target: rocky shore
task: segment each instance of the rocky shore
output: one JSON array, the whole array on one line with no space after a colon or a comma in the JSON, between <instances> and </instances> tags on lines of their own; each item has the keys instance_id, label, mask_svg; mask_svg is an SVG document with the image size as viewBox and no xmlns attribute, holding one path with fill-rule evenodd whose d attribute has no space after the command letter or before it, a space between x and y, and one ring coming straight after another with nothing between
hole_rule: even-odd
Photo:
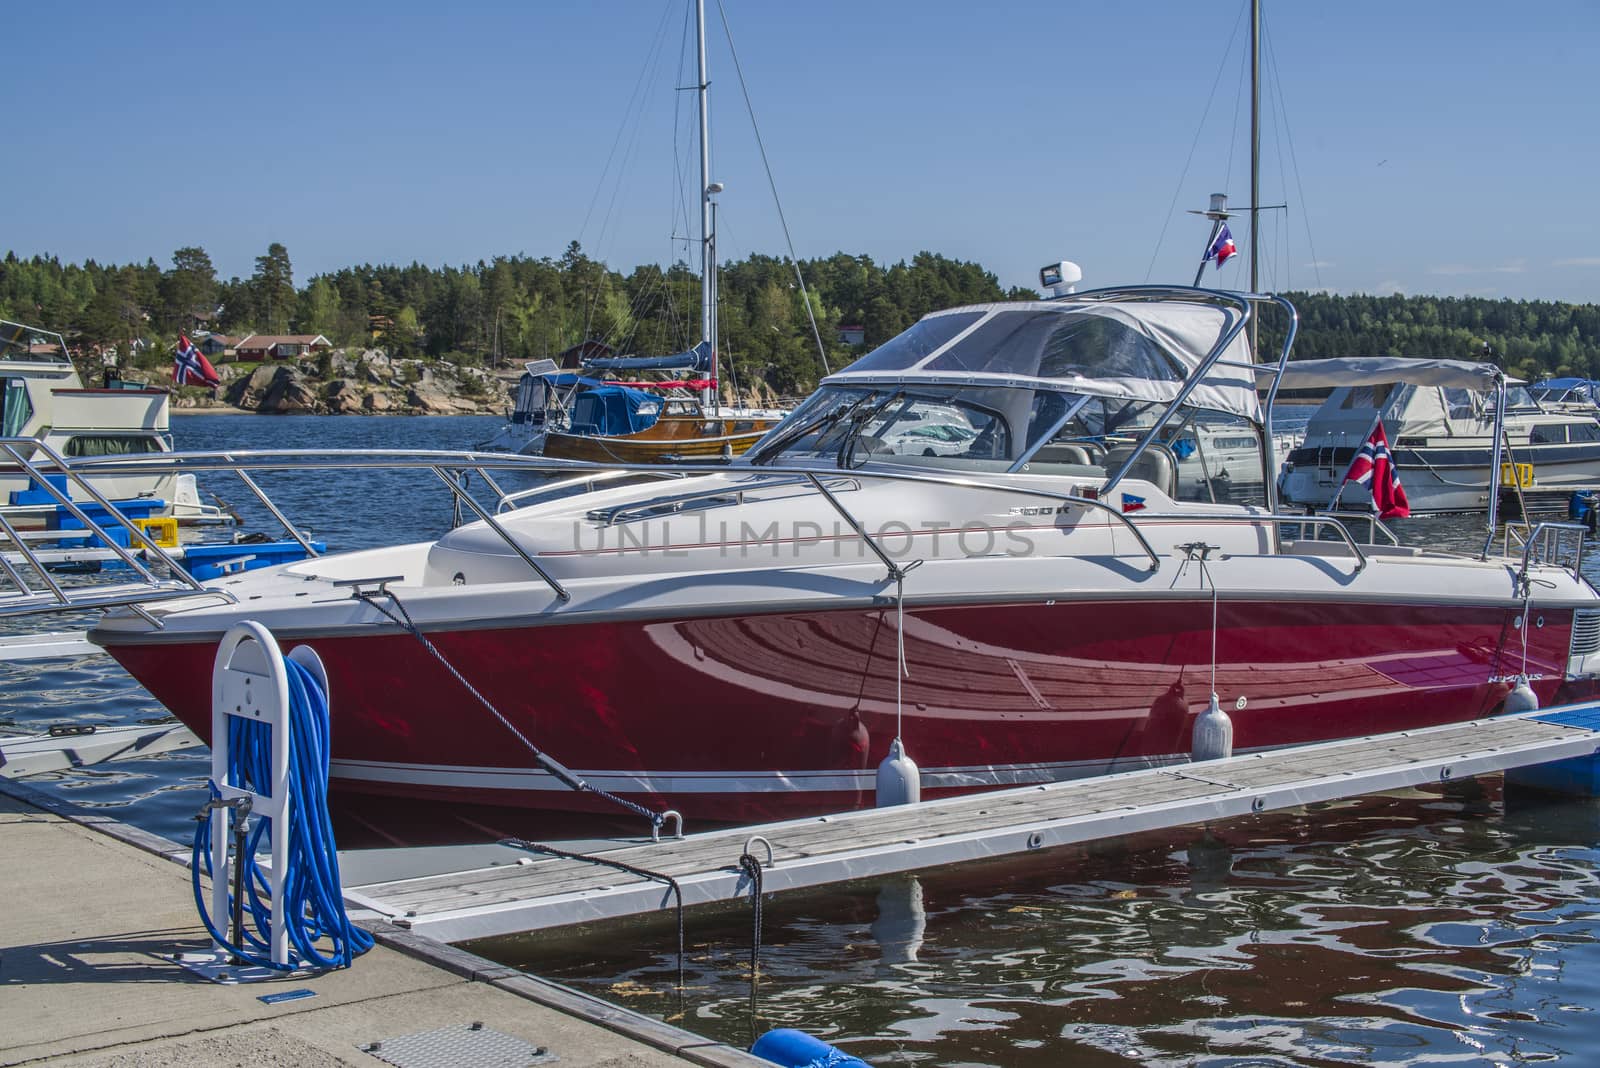
<instances>
[{"instance_id":1,"label":"rocky shore","mask_svg":"<svg viewBox=\"0 0 1600 1068\"><path fill-rule=\"evenodd\" d=\"M502 414L508 409L514 374L507 380L486 369L458 365L447 360L393 359L379 349L333 351L319 361L270 363L257 366L222 363L216 367L223 384L215 390L189 386L175 389L171 407L178 411L239 411L264 414L346 414L395 415Z\"/></svg>"}]
</instances>

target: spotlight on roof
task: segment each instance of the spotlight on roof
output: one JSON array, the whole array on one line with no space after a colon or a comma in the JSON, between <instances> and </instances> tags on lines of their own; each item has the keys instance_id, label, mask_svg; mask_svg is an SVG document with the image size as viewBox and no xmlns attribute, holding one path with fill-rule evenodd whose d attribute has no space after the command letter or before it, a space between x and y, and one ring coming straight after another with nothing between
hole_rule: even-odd
<instances>
[{"instance_id":1,"label":"spotlight on roof","mask_svg":"<svg viewBox=\"0 0 1600 1068\"><path fill-rule=\"evenodd\" d=\"M1039 274L1041 285L1057 298L1075 292L1076 284L1083 279L1082 268L1070 261L1061 261L1041 268Z\"/></svg>"}]
</instances>

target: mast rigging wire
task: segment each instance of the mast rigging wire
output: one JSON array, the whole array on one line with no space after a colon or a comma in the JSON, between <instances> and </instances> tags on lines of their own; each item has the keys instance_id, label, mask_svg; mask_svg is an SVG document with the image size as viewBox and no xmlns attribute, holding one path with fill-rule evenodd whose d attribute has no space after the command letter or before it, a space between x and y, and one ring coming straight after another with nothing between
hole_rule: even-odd
<instances>
[{"instance_id":1,"label":"mast rigging wire","mask_svg":"<svg viewBox=\"0 0 1600 1068\"><path fill-rule=\"evenodd\" d=\"M1190 169L1219 85L1243 22L1243 10L1235 24L1233 34L1219 64L1216 75L1187 157L1174 190L1166 217L1145 276L1145 282L1149 282L1174 213L1177 202Z\"/></svg>"},{"instance_id":2,"label":"mast rigging wire","mask_svg":"<svg viewBox=\"0 0 1600 1068\"><path fill-rule=\"evenodd\" d=\"M785 239L790 261L795 273L824 372L831 371L804 280L794 248L793 242L755 115L752 102L739 60L726 13L722 0L717 0L717 8L726 36L737 76Z\"/></svg>"},{"instance_id":3,"label":"mast rigging wire","mask_svg":"<svg viewBox=\"0 0 1600 1068\"><path fill-rule=\"evenodd\" d=\"M1290 161L1300 205L1302 221L1305 227L1312 268L1318 289L1324 288L1320 273L1320 262L1316 253L1308 213L1304 208L1307 202L1287 114L1286 102L1283 95L1283 84L1268 26L1263 14L1263 39L1273 82L1279 102L1279 112L1282 118L1284 135L1288 145Z\"/></svg>"}]
</instances>

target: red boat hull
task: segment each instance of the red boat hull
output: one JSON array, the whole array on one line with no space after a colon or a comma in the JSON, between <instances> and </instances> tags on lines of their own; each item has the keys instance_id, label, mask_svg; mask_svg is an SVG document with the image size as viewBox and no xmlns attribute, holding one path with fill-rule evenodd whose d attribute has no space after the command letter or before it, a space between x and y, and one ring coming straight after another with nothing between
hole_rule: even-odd
<instances>
[{"instance_id":1,"label":"red boat hull","mask_svg":"<svg viewBox=\"0 0 1600 1068\"><path fill-rule=\"evenodd\" d=\"M635 621L429 632L439 649L533 743L598 786L697 818L745 822L871 805L873 774L896 733L894 611L851 610L669 621ZM924 774L924 796L1109 771L1188 754L1192 724L1211 694L1211 601L1062 602L921 608L907 611L901 733ZM1235 722L1235 748L1245 750L1399 730L1471 718L1496 711L1523 663L1515 609L1287 602L1222 602L1217 639L1216 691ZM321 655L330 677L336 787L479 804L589 811L606 802L569 791L537 768L527 751L412 635L384 634L282 640L285 649L308 643ZM216 643L108 644L109 651L165 705L205 738L211 723L209 683ZM1543 627L1530 628L1527 669L1542 703L1556 697L1567 663L1571 613L1546 611Z\"/></svg>"}]
</instances>

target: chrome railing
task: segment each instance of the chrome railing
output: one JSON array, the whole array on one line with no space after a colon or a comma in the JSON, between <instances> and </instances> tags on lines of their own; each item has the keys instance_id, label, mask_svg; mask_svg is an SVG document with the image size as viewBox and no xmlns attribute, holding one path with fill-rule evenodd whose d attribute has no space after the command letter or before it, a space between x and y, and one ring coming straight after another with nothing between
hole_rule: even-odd
<instances>
[{"instance_id":1,"label":"chrome railing","mask_svg":"<svg viewBox=\"0 0 1600 1068\"><path fill-rule=\"evenodd\" d=\"M1584 540L1589 528L1580 523L1557 521L1539 522L1529 533L1509 523L1504 527L1503 555L1513 556L1513 538L1520 549L1520 562L1517 574L1518 590L1526 590L1532 567L1543 566L1567 567L1560 558L1563 547L1570 541L1573 546L1570 570L1575 578L1581 578L1581 570Z\"/></svg>"},{"instance_id":2,"label":"chrome railing","mask_svg":"<svg viewBox=\"0 0 1600 1068\"><path fill-rule=\"evenodd\" d=\"M68 459L35 438L0 438L0 470L27 475L30 485L45 492L59 508L83 525L81 531L67 532L66 536L93 539L136 574L137 582L77 587L62 586L52 574L51 563L22 531L0 510L0 547L13 547L0 554L0 571L12 590L0 590L0 617L50 611L130 606L158 627L160 623L137 606L143 603L207 593L232 600L231 595L207 590L157 543L123 515ZM42 589L35 589L12 559L13 553L31 570ZM151 571L142 557L148 552L167 572L165 579ZM110 529L126 530L131 548L124 548ZM69 485L64 491L48 480L49 475L63 476ZM106 517L103 523L84 509L86 503L98 508ZM74 500L75 487L88 501Z\"/></svg>"},{"instance_id":3,"label":"chrome railing","mask_svg":"<svg viewBox=\"0 0 1600 1068\"><path fill-rule=\"evenodd\" d=\"M905 570L888 558L877 542L883 535L868 532L838 491L857 490L865 483L919 484L978 492L1015 494L1100 515L1127 532L1152 573L1160 570L1162 559L1146 535L1150 524L1173 517L1168 513L1129 515L1094 496L1039 487L1036 476L1003 474L974 478L943 472L892 471L870 466L850 471L839 484L823 469L736 464L727 466L592 463L466 451L388 450L235 450L67 460L51 453L47 465L22 453L22 446L38 447L31 439L8 439L6 470L32 474L65 473L80 485L92 478L174 472L225 472L237 475L265 510L309 553L314 546L251 473L306 471L427 471L438 477L456 503L492 531L559 598L566 601L569 592L504 524L508 512L524 502L551 499L564 493L587 492L632 477L674 479L717 472L750 484L668 495L681 502L708 497L740 498L740 494L790 483L809 484L885 564L892 578ZM1392 543L1399 541L1383 523L1363 514L1325 515L1183 512L1183 519L1281 529L1288 524L1314 528L1346 546L1361 572L1369 560L1344 520L1360 518ZM129 595L123 603L166 597L174 585L187 594L207 590L147 538L135 550L116 553L143 578L151 593L143 598ZM493 477L498 474L534 475L549 480L538 486L509 492ZM17 568L0 558L0 576L34 597ZM468 488L462 475L473 473L494 500L486 506ZM140 558L160 560L176 578L163 582L145 567ZM648 506L649 502L631 502L610 521ZM115 514L114 505L89 487L98 503ZM1571 524L1545 524L1544 528L1580 529ZM29 565L45 575L44 564L30 558ZM50 598L61 604L64 598L52 592Z\"/></svg>"}]
</instances>

